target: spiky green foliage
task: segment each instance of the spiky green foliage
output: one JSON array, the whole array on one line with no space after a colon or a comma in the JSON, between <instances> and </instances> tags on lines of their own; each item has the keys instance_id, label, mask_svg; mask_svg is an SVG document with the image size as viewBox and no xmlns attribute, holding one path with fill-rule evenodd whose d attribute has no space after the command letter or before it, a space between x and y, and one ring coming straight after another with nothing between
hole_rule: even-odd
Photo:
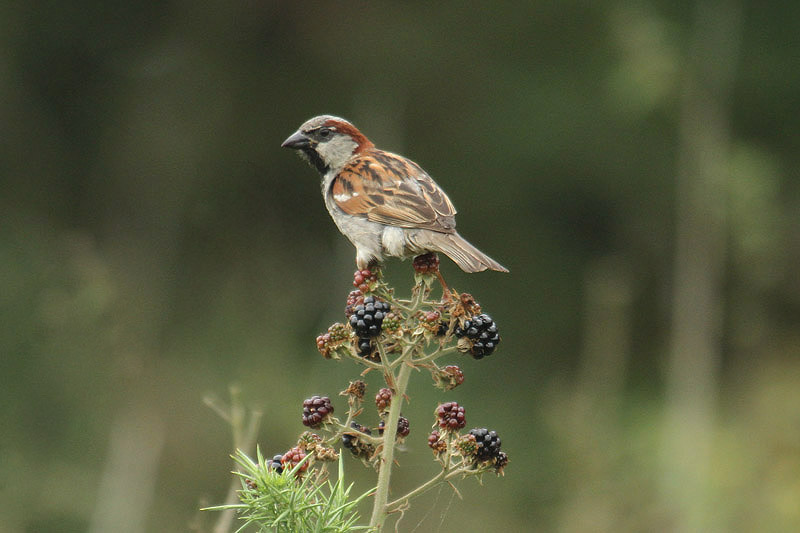
<instances>
[{"instance_id":1,"label":"spiky green foliage","mask_svg":"<svg viewBox=\"0 0 800 533\"><path fill-rule=\"evenodd\" d=\"M293 468L286 468L280 475L268 466L259 448L255 461L239 449L233 457L241 469L234 473L241 478L240 504L216 506L207 508L215 511L235 510L244 524L236 532L244 531L250 526L255 526L257 531L275 533L295 533L299 531L313 533L346 533L352 531L373 531L368 527L355 525L358 520L357 505L373 491L354 497L350 496L352 484L345 488L343 465L340 457L337 480L333 483L329 480L322 482L318 473L303 476L299 475L310 455Z\"/></svg>"}]
</instances>

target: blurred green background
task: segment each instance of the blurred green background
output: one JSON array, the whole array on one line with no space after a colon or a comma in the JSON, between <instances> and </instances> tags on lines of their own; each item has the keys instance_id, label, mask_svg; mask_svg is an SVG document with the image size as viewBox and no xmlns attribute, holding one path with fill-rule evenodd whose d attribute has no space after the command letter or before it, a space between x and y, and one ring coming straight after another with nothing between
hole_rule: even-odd
<instances>
[{"instance_id":1,"label":"blurred green background","mask_svg":"<svg viewBox=\"0 0 800 533\"><path fill-rule=\"evenodd\" d=\"M207 394L226 400L229 384L239 384L246 405L265 412L258 441L267 454L285 451L301 431L300 402L312 394L336 396L359 371L353 365L322 360L313 339L341 316L351 281L354 251L332 224L320 198L317 174L279 144L309 117L327 112L349 118L379 146L409 156L430 172L458 206L460 232L512 272L465 275L447 260L442 271L454 288L473 293L500 325L504 344L489 359L453 358L466 372L466 383L450 393L435 392L422 373L411 383L411 435L396 472L397 495L436 472L425 442L435 403L454 399L467 407L468 425L496 428L511 459L505 478L459 483L462 501L448 487L414 503L399 531L796 531L800 529L800 188L800 35L798 2L674 2L641 0L490 3L120 2L3 2L0 6L0 406L0 531L212 531L217 517L198 508L223 501L230 481L231 429L202 402ZM411 285L411 264L391 261L387 273L402 294ZM375 475L348 456L347 470L361 492ZM368 375L373 395L381 381Z\"/></svg>"}]
</instances>

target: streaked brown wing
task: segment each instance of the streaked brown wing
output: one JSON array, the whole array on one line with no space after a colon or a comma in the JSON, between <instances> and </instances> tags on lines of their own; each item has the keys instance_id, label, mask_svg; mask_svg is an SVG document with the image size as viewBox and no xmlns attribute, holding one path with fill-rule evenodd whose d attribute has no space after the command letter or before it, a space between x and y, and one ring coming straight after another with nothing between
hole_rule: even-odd
<instances>
[{"instance_id":1,"label":"streaked brown wing","mask_svg":"<svg viewBox=\"0 0 800 533\"><path fill-rule=\"evenodd\" d=\"M342 170L332 184L332 192L335 203L346 213L357 216L363 216L372 221L405 228L421 228L450 233L454 231L456 210L447 196L419 166L403 157L383 151L372 150L361 155Z\"/></svg>"}]
</instances>

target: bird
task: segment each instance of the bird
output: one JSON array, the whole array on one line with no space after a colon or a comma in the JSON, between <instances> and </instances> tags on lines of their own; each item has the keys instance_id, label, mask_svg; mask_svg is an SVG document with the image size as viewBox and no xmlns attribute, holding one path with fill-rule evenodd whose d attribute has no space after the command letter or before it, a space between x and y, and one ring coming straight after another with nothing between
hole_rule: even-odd
<instances>
[{"instance_id":1,"label":"bird","mask_svg":"<svg viewBox=\"0 0 800 533\"><path fill-rule=\"evenodd\" d=\"M338 229L356 247L356 265L360 270L383 262L386 257L410 258L438 252L443 253L467 273L489 270L508 272L506 268L473 246L456 231L456 210L447 195L418 164L402 156L379 149L349 121L332 115L322 115L309 119L280 145L294 150L319 172L324 203Z\"/></svg>"}]
</instances>

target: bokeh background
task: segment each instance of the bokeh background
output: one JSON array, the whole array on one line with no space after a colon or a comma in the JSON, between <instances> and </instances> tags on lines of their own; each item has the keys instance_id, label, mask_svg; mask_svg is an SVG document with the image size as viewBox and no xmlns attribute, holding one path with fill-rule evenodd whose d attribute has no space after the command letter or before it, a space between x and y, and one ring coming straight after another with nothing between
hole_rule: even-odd
<instances>
[{"instance_id":1,"label":"bokeh background","mask_svg":"<svg viewBox=\"0 0 800 533\"><path fill-rule=\"evenodd\" d=\"M244 405L264 413L257 441L267 454L285 451L300 432L300 402L314 393L334 396L359 372L352 364L324 361L315 350L314 337L341 317L353 270L353 249L328 220L314 171L278 145L304 121L321 112L348 117L381 147L410 156L430 172L458 206L460 232L512 271L465 275L446 260L442 269L454 288L473 293L500 325L504 341L496 355L482 361L453 357L466 373L466 384L450 393L434 392L425 374L413 380L406 414L413 428L394 480L399 494L436 472L425 443L435 403L453 399L466 406L469 425L496 428L512 461L504 477L459 483L462 501L447 487L413 503L399 531L798 531L800 527L800 184L800 35L798 2L674 1L423 3L171 2L3 2L0 6L0 125L0 532L212 531L218 516L197 509L224 500L231 477L232 430L203 400L225 403L230 385L238 385ZM410 264L392 261L387 273L402 294L411 284ZM375 475L348 457L347 470L360 492ZM373 393L381 382L367 376Z\"/></svg>"}]
</instances>

